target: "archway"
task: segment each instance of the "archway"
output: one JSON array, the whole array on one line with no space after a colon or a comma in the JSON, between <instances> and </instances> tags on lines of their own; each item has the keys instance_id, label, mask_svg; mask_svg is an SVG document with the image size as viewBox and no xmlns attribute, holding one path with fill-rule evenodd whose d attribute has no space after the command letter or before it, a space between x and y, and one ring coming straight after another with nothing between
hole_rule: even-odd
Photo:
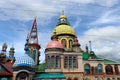
<instances>
[{"instance_id":1,"label":"archway","mask_svg":"<svg viewBox=\"0 0 120 80\"><path fill-rule=\"evenodd\" d=\"M17 74L16 79L17 80L29 80L29 74L26 72L21 72Z\"/></svg>"}]
</instances>

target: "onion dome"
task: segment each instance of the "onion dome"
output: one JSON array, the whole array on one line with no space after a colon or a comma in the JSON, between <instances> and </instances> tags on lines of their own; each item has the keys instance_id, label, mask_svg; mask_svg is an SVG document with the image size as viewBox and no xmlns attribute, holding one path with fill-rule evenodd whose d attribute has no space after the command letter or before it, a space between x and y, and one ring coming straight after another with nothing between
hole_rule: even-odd
<instances>
[{"instance_id":1,"label":"onion dome","mask_svg":"<svg viewBox=\"0 0 120 80\"><path fill-rule=\"evenodd\" d=\"M14 64L14 66L26 66L30 67L35 66L35 63L33 59L26 54L25 54L21 57L17 58Z\"/></svg>"},{"instance_id":2,"label":"onion dome","mask_svg":"<svg viewBox=\"0 0 120 80\"><path fill-rule=\"evenodd\" d=\"M45 52L51 52L51 50L53 54L55 50L55 53L60 53L62 51L63 52L64 51L64 47L63 46L57 39L58 39L56 35L55 34L52 38L52 41L48 43L46 47Z\"/></svg>"},{"instance_id":3,"label":"onion dome","mask_svg":"<svg viewBox=\"0 0 120 80\"><path fill-rule=\"evenodd\" d=\"M58 41L52 41L48 43L46 48L64 48L62 44Z\"/></svg>"}]
</instances>

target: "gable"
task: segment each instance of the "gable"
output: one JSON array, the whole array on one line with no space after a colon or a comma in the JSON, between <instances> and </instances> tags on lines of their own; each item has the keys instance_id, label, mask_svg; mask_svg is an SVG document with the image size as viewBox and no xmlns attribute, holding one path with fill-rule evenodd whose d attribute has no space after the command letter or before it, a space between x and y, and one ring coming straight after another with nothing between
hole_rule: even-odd
<instances>
[{"instance_id":1,"label":"gable","mask_svg":"<svg viewBox=\"0 0 120 80\"><path fill-rule=\"evenodd\" d=\"M13 74L12 73L12 69L9 67L7 67L9 66L1 63L0 64L0 76L11 76L11 78ZM0 78L0 80L1 80L1 79Z\"/></svg>"}]
</instances>

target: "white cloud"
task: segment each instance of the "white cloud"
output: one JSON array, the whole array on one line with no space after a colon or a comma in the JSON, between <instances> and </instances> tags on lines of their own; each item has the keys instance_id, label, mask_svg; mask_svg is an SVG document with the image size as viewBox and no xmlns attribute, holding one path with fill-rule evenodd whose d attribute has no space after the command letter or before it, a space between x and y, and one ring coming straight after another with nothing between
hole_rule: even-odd
<instances>
[{"instance_id":1,"label":"white cloud","mask_svg":"<svg viewBox=\"0 0 120 80\"><path fill-rule=\"evenodd\" d=\"M10 1L5 0L1 0L0 3L0 19L3 20L15 19L19 20L23 20L27 21L33 19L34 16L38 16L36 17L40 18L40 20L50 19L54 16L61 12L63 10L65 10L69 12L70 11L71 13L71 10L67 10L68 8L68 6L72 8L72 7L76 6L76 2L78 4L97 4L107 6L112 6L118 3L118 0L59 0L61 1L54 0L50 1L46 0L34 0L36 1L30 0L8 0ZM81 10L81 7L76 7L78 8L74 10L74 12L78 12L79 8ZM83 7L85 8L88 6L86 5ZM78 13L81 14L81 13L85 11L80 11L82 12ZM88 11L86 11L84 12L88 13ZM6 5L8 6L5 6Z\"/></svg>"},{"instance_id":2,"label":"white cloud","mask_svg":"<svg viewBox=\"0 0 120 80\"><path fill-rule=\"evenodd\" d=\"M68 1L82 4L97 4L101 6L107 7L111 7L115 5L116 4L118 4L119 0L60 0L63 1Z\"/></svg>"},{"instance_id":3,"label":"white cloud","mask_svg":"<svg viewBox=\"0 0 120 80\"><path fill-rule=\"evenodd\" d=\"M100 16L96 21L90 23L90 25L94 25L103 24L108 24L112 23L119 22L120 18L119 13L119 9L113 9L115 10L111 10L107 11ZM118 13L118 14L117 15L117 13Z\"/></svg>"},{"instance_id":4,"label":"white cloud","mask_svg":"<svg viewBox=\"0 0 120 80\"><path fill-rule=\"evenodd\" d=\"M73 26L74 29L78 27L80 27L80 25L81 19L79 18L78 17Z\"/></svg>"},{"instance_id":5,"label":"white cloud","mask_svg":"<svg viewBox=\"0 0 120 80\"><path fill-rule=\"evenodd\" d=\"M86 42L87 44L90 39L92 42L92 47L96 54L99 55L103 56L103 57L112 59L116 60L119 59L120 51L120 45L119 47L120 43L120 34L119 36L120 32L120 26L107 26L102 28L98 27L100 28L89 29L89 30L85 32L83 37L79 39L81 44L82 44L82 47L86 45Z\"/></svg>"}]
</instances>

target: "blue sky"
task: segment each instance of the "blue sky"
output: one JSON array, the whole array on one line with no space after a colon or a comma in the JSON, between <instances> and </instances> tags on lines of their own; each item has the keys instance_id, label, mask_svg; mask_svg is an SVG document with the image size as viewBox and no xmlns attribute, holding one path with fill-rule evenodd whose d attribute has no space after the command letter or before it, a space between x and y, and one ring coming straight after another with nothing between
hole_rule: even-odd
<instances>
[{"instance_id":1,"label":"blue sky","mask_svg":"<svg viewBox=\"0 0 120 80\"><path fill-rule=\"evenodd\" d=\"M51 34L56 25L58 21L58 19L62 12L63 9L67 17L70 24L74 29L75 30L80 43L83 50L85 49L85 45L89 43L88 42L90 39L92 42L92 47L95 53L98 55L109 59L116 60L120 61L120 57L119 59L120 53L120 6L120 1L118 0L58 0L30 0L4 0L0 0L0 48L5 41L8 45L8 47L7 51L8 53L10 46L14 45L16 53L15 54L16 57L22 56L24 53L24 46L27 33L31 28L33 23L34 18L36 15L37 19L37 25L39 33L39 42L42 48L41 49L41 56L40 58L41 62L44 61L44 48L45 50L47 44L50 40Z\"/></svg>"}]
</instances>

